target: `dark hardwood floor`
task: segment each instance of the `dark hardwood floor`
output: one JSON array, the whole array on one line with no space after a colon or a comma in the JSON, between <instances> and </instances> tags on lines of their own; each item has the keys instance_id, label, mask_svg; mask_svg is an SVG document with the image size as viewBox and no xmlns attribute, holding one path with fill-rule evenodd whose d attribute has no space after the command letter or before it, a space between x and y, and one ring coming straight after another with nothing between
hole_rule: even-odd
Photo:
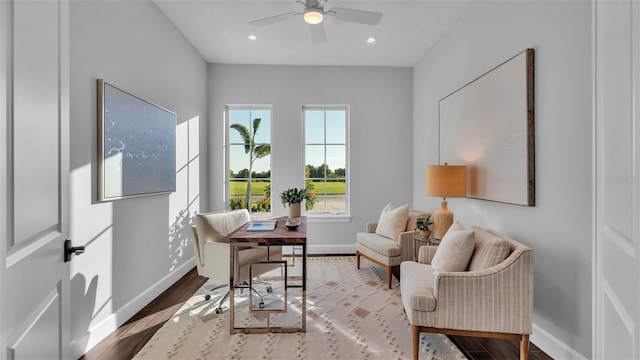
<instances>
[{"instance_id":1,"label":"dark hardwood floor","mask_svg":"<svg viewBox=\"0 0 640 360\"><path fill-rule=\"evenodd\" d=\"M448 336L470 360L491 360L514 359L519 359L519 341L514 340L496 339L480 338L476 337ZM534 343L530 343L529 360L554 360L537 347Z\"/></svg>"},{"instance_id":2,"label":"dark hardwood floor","mask_svg":"<svg viewBox=\"0 0 640 360\"><path fill-rule=\"evenodd\" d=\"M150 340L155 333L183 304L187 300L205 283L207 279L198 275L194 268L125 323L79 359L84 360L127 360L133 358L138 351ZM470 360L488 360L519 359L519 345L518 341L454 336L449 337ZM554 360L532 343L529 354L529 360Z\"/></svg>"},{"instance_id":3,"label":"dark hardwood floor","mask_svg":"<svg viewBox=\"0 0 640 360\"><path fill-rule=\"evenodd\" d=\"M150 340L157 330L178 311L181 306L206 282L207 278L199 276L194 268L120 327L103 340L80 359L87 360L123 360L132 359L139 350Z\"/></svg>"}]
</instances>

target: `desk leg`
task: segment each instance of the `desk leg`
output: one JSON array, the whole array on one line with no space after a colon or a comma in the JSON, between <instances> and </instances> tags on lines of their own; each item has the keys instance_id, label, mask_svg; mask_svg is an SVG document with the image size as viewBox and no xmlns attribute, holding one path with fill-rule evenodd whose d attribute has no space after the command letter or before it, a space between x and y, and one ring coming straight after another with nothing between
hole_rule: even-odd
<instances>
[{"instance_id":1,"label":"desk leg","mask_svg":"<svg viewBox=\"0 0 640 360\"><path fill-rule=\"evenodd\" d=\"M306 294L307 272L307 246L305 241L302 247L302 308L301 331L306 333Z\"/></svg>"},{"instance_id":2,"label":"desk leg","mask_svg":"<svg viewBox=\"0 0 640 360\"><path fill-rule=\"evenodd\" d=\"M234 325L235 319L234 321L235 308L234 304L235 304L234 296L235 292L234 283L234 250L235 250L233 245L229 245L230 253L230 267L229 272L230 276L229 283L229 314L230 334L234 334Z\"/></svg>"}]
</instances>

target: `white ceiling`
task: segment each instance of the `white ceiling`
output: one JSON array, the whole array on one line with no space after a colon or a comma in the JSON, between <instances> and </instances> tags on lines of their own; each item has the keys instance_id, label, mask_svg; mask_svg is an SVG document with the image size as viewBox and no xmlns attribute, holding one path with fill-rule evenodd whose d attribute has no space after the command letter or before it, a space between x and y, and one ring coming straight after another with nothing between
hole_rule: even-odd
<instances>
[{"instance_id":1,"label":"white ceiling","mask_svg":"<svg viewBox=\"0 0 640 360\"><path fill-rule=\"evenodd\" d=\"M309 27L299 15L283 22L260 27L251 25L249 21L289 12L302 11L302 6L291 0L153 0L209 63L251 64L318 65L399 66L414 66L441 35L464 11L473 0L388 0L384 1L368 0L353 0L349 1L329 0L324 9L339 7L384 13L380 25L372 26L345 22L326 16L324 23L327 41L317 45L312 44ZM369 44L365 41L372 36L376 38L375 44ZM252 41L247 38L249 34L257 35L257 40Z\"/></svg>"}]
</instances>

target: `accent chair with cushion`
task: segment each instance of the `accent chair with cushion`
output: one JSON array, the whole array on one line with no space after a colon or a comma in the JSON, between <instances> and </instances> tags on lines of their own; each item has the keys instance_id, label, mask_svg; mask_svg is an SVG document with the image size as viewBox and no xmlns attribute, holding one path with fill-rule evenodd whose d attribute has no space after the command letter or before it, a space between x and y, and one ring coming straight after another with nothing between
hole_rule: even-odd
<instances>
[{"instance_id":1,"label":"accent chair with cushion","mask_svg":"<svg viewBox=\"0 0 640 360\"><path fill-rule=\"evenodd\" d=\"M520 340L520 360L528 359L529 337L532 331L533 277L533 249L492 230L476 227L466 230L456 222L444 236L439 246L424 246L420 248L417 262L407 261L402 263L400 287L403 305L411 327L414 359L418 359L419 336L421 332Z\"/></svg>"},{"instance_id":2,"label":"accent chair with cushion","mask_svg":"<svg viewBox=\"0 0 640 360\"><path fill-rule=\"evenodd\" d=\"M413 260L414 253L413 246L413 236L419 233L415 230L416 224L416 219L421 217L427 219L430 215L426 212L409 208L408 205L394 207L390 202L382 211L378 222L370 222L366 224L366 232L356 233L356 263L358 270L360 267L360 257L363 257L376 264L387 269L387 274L388 288L391 288L392 282L392 269L399 268L402 261L409 260Z\"/></svg>"},{"instance_id":3,"label":"accent chair with cushion","mask_svg":"<svg viewBox=\"0 0 640 360\"><path fill-rule=\"evenodd\" d=\"M229 235L250 221L249 212L245 209L198 214L196 218L196 226L192 226L193 236L193 242L198 274L202 276L218 280L226 284L218 287L227 286L230 276L230 252ZM267 261L267 247L255 246L237 246L234 252L234 281L236 286L245 283L249 280L250 266L252 262ZM276 265L262 264L254 267L252 273L254 277L259 276L280 266ZM269 247L269 260L282 260L282 250L279 246ZM228 291L215 309L216 313L222 313L222 305L229 295ZM260 304L263 298L254 289L250 289L260 297ZM210 300L210 294L205 294L205 299ZM270 291L269 286L266 291Z\"/></svg>"}]
</instances>

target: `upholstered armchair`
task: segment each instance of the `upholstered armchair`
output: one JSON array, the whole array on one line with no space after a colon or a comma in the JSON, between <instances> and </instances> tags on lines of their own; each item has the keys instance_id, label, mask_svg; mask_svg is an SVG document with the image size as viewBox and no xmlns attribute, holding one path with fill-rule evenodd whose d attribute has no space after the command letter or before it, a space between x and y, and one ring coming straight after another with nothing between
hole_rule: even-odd
<instances>
[{"instance_id":1,"label":"upholstered armchair","mask_svg":"<svg viewBox=\"0 0 640 360\"><path fill-rule=\"evenodd\" d=\"M531 248L492 230L473 227L462 235L471 239L471 246L444 247L449 231L442 240L440 247L432 246L424 246L420 248L417 262L409 261L401 263L401 295L405 311L411 326L414 359L418 359L418 349L420 332L456 335L516 339L520 341L520 360L526 360L528 356L529 336L532 330L533 274L533 252ZM461 269L447 269L442 262L457 262Z\"/></svg>"},{"instance_id":2,"label":"upholstered armchair","mask_svg":"<svg viewBox=\"0 0 640 360\"><path fill-rule=\"evenodd\" d=\"M196 215L196 226L192 226L193 238L193 244L198 274L225 283L219 287L231 285L227 283L230 277L230 252L229 235L250 221L249 212L245 209L200 214ZM249 246L238 247L234 253L234 285L245 284L249 279L249 269L252 262L267 261L267 247ZM264 264L253 269L252 276L259 276L266 272L279 267L279 265ZM281 260L282 256L281 247L269 247L269 261ZM215 309L216 313L222 313L222 305L229 295L228 291ZM253 289L251 289L260 299L259 305L263 303L261 295ZM211 298L209 293L204 296L207 301ZM268 293L271 288L267 287Z\"/></svg>"},{"instance_id":3,"label":"upholstered armchair","mask_svg":"<svg viewBox=\"0 0 640 360\"><path fill-rule=\"evenodd\" d=\"M388 288L390 289L392 285L392 270L399 268L402 261L414 259L413 236L417 234L416 228L416 218L429 218L430 215L426 212L420 210L410 209L406 205L395 208L389 203L383 210L379 221L366 223L366 232L356 233L356 266L360 270L360 258L363 257L377 265L383 267L387 270L387 278Z\"/></svg>"}]
</instances>

